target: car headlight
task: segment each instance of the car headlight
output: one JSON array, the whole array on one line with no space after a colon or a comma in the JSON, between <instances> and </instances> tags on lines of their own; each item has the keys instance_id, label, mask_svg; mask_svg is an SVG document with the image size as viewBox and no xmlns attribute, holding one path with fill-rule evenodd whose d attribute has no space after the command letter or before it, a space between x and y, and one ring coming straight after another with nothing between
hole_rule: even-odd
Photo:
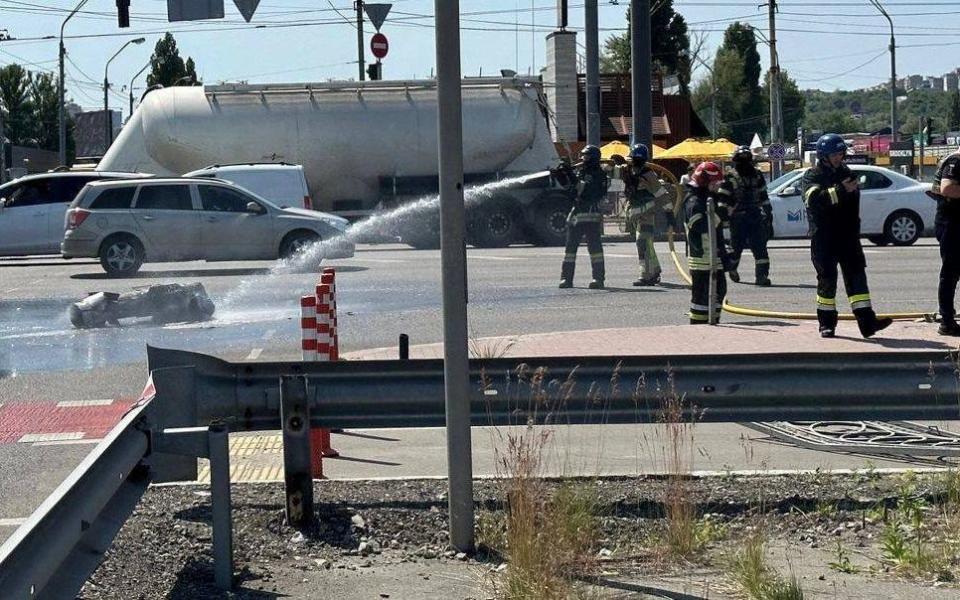
<instances>
[{"instance_id":1,"label":"car headlight","mask_svg":"<svg viewBox=\"0 0 960 600\"><path fill-rule=\"evenodd\" d=\"M349 227L350 223L347 219L339 217L332 216L330 217L325 217L322 219L326 224L339 231L345 231Z\"/></svg>"}]
</instances>

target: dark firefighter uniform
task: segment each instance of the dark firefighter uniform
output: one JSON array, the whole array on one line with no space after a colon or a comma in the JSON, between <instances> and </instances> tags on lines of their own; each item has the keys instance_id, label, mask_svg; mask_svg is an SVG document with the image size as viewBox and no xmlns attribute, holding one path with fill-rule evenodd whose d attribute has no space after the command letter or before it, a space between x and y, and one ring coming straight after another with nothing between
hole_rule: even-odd
<instances>
[{"instance_id":1,"label":"dark firefighter uniform","mask_svg":"<svg viewBox=\"0 0 960 600\"><path fill-rule=\"evenodd\" d=\"M730 214L730 233L732 249L729 258L730 278L735 282L739 281L738 267L744 249L749 248L755 259L755 280L758 286L770 286L769 274L770 264L767 246L772 215L772 211L767 192L765 177L750 163L739 163L728 172L720 192Z\"/></svg>"},{"instance_id":2,"label":"dark firefighter uniform","mask_svg":"<svg viewBox=\"0 0 960 600\"><path fill-rule=\"evenodd\" d=\"M945 198L940 192L942 179L946 179L960 184L960 153L955 153L945 159L938 168L930 195L938 201L935 222L935 234L940 246L940 254L942 262L939 276L938 295L939 312L942 318L940 333L946 335L960 336L960 326L956 322L956 314L954 303L957 284L960 279L960 199Z\"/></svg>"},{"instance_id":3,"label":"dark firefighter uniform","mask_svg":"<svg viewBox=\"0 0 960 600\"><path fill-rule=\"evenodd\" d=\"M716 275L715 322L719 322L719 316L726 291L726 281L723 271L723 264L726 259L722 222L716 218L715 229L717 253L711 264L707 201L711 194L707 188L687 185L683 207L687 242L687 262L692 281L692 293L689 317L691 324L707 324L709 320L709 304L710 272L713 268Z\"/></svg>"},{"instance_id":4,"label":"dark firefighter uniform","mask_svg":"<svg viewBox=\"0 0 960 600\"><path fill-rule=\"evenodd\" d=\"M593 279L589 286L592 290L604 287L605 271L602 242L602 217L601 204L607 192L609 181L598 160L595 162L587 162L576 171L576 195L573 207L567 219L565 253L562 265L561 287L571 287L575 270L577 250L581 240L585 237L590 257Z\"/></svg>"},{"instance_id":5,"label":"dark firefighter uniform","mask_svg":"<svg viewBox=\"0 0 960 600\"><path fill-rule=\"evenodd\" d=\"M836 302L838 267L842 273L848 298L862 335L869 337L888 324L879 324L873 309L865 272L866 262L860 241L859 190L847 191L843 182L854 176L845 163L834 169L822 159L814 167L806 171L802 179L803 197L806 207L811 237L811 258L817 274L817 314L822 337L833 337L838 317Z\"/></svg>"},{"instance_id":6,"label":"dark firefighter uniform","mask_svg":"<svg viewBox=\"0 0 960 600\"><path fill-rule=\"evenodd\" d=\"M661 267L654 246L656 215L671 207L671 197L660 181L655 171L645 165L638 169L633 163L620 168L620 176L624 183L626 197L628 202L627 217L628 227L634 232L640 267L639 277L633 285L654 285L660 281Z\"/></svg>"}]
</instances>

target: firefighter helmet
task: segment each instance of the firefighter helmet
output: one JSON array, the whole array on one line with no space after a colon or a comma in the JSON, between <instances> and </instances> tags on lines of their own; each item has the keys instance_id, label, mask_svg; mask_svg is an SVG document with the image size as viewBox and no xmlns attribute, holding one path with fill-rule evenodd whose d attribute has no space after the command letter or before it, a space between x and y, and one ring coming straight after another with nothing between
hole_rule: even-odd
<instances>
[{"instance_id":1,"label":"firefighter helmet","mask_svg":"<svg viewBox=\"0 0 960 600\"><path fill-rule=\"evenodd\" d=\"M817 159L826 161L829 155L841 152L845 153L848 147L843 138L839 134L830 133L822 135L818 140L816 146Z\"/></svg>"},{"instance_id":2,"label":"firefighter helmet","mask_svg":"<svg viewBox=\"0 0 960 600\"><path fill-rule=\"evenodd\" d=\"M708 188L711 183L719 183L723 181L724 177L722 170L715 162L701 162L695 169L691 179L695 186L704 189Z\"/></svg>"}]
</instances>

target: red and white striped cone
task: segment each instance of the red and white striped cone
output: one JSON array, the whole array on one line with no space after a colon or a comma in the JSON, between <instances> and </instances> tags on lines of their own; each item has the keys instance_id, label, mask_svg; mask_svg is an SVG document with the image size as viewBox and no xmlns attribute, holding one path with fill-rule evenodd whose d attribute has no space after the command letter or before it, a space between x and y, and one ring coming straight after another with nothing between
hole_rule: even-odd
<instances>
[{"instance_id":1,"label":"red and white striped cone","mask_svg":"<svg viewBox=\"0 0 960 600\"><path fill-rule=\"evenodd\" d=\"M306 362L311 362L317 360L317 324L316 297L312 295L306 295L301 297L300 303L301 309L301 340L302 360Z\"/></svg>"},{"instance_id":2,"label":"red and white striped cone","mask_svg":"<svg viewBox=\"0 0 960 600\"><path fill-rule=\"evenodd\" d=\"M323 276L329 276L329 280L331 292L330 313L330 343L329 348L330 360L334 361L339 360L339 342L338 333L336 292L335 271L333 268L326 268L323 272Z\"/></svg>"},{"instance_id":3,"label":"red and white striped cone","mask_svg":"<svg viewBox=\"0 0 960 600\"><path fill-rule=\"evenodd\" d=\"M331 284L326 282L329 278L325 273L321 278L321 282L316 288L317 304L318 361L330 361L332 356L331 351L334 339L332 331L331 312L334 299L334 293ZM339 457L339 452L331 446L330 430L326 428L311 429L310 435L311 439L311 447L320 451L316 453L319 457Z\"/></svg>"}]
</instances>

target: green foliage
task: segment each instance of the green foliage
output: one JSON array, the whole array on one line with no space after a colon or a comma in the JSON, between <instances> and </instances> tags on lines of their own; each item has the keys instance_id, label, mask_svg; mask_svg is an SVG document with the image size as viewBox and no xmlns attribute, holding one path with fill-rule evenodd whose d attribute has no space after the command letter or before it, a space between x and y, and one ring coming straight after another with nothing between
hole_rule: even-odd
<instances>
[{"instance_id":1,"label":"green foliage","mask_svg":"<svg viewBox=\"0 0 960 600\"><path fill-rule=\"evenodd\" d=\"M0 108L3 112L5 136L12 144L37 147L47 150L56 151L59 146L58 120L59 110L59 88L52 73L36 73L29 71L22 66L14 63L0 68ZM72 124L68 116L67 129L67 153L70 157L73 153L74 142L72 132Z\"/></svg>"},{"instance_id":2,"label":"green foliage","mask_svg":"<svg viewBox=\"0 0 960 600\"><path fill-rule=\"evenodd\" d=\"M780 78L781 113L783 121L783 136L785 140L794 139L794 135L798 128L803 122L806 110L806 97L786 71L781 70ZM769 76L766 76L761 91L764 106L769 108Z\"/></svg>"},{"instance_id":3,"label":"green foliage","mask_svg":"<svg viewBox=\"0 0 960 600\"><path fill-rule=\"evenodd\" d=\"M665 0L658 2L651 14L651 50L654 67L668 75L674 74L678 76L682 93L687 94L689 90L691 67L690 44L687 25L683 17L674 11L673 0ZM630 30L623 33L611 36L605 40L600 60L601 73L625 73L630 71ZM630 13L628 8L626 15L626 21L629 27Z\"/></svg>"},{"instance_id":4,"label":"green foliage","mask_svg":"<svg viewBox=\"0 0 960 600\"><path fill-rule=\"evenodd\" d=\"M877 131L890 125L890 101L889 88L865 90L839 90L828 92L817 90L807 90L803 92L806 99L806 115L802 124L809 130L827 131L826 123L834 127L843 126L847 129L834 129L840 133ZM901 133L912 134L917 132L920 117L925 114L933 119L933 131L939 133L960 127L960 100L957 100L956 116L952 109L955 96L938 90L911 90L906 96L902 90L898 90L898 122Z\"/></svg>"},{"instance_id":5,"label":"green foliage","mask_svg":"<svg viewBox=\"0 0 960 600\"><path fill-rule=\"evenodd\" d=\"M167 32L157 43L150 60L151 70L147 77L147 86L160 85L167 87L178 85L196 85L197 79L194 61L188 57L186 64L180 56L176 41L171 33Z\"/></svg>"},{"instance_id":6,"label":"green foliage","mask_svg":"<svg viewBox=\"0 0 960 600\"><path fill-rule=\"evenodd\" d=\"M950 95L950 104L948 122L948 129L953 131L960 130L960 92L954 90Z\"/></svg>"},{"instance_id":7,"label":"green foliage","mask_svg":"<svg viewBox=\"0 0 960 600\"><path fill-rule=\"evenodd\" d=\"M738 131L743 129L743 123L738 121L749 101L749 93L744 80L744 65L742 57L734 50L720 49L715 58L713 68L714 77L700 80L694 89L692 97L693 106L701 116L709 115L715 103L717 110L718 131L712 133L716 137L727 137L736 142L734 134L736 125ZM704 119L709 128L712 123L712 117ZM757 124L764 119L761 115L756 118Z\"/></svg>"},{"instance_id":8,"label":"green foliage","mask_svg":"<svg viewBox=\"0 0 960 600\"><path fill-rule=\"evenodd\" d=\"M839 540L837 540L835 554L836 552L836 559L828 563L828 566L832 569L847 574L854 574L858 572L858 570L851 562L848 553Z\"/></svg>"},{"instance_id":9,"label":"green foliage","mask_svg":"<svg viewBox=\"0 0 960 600\"><path fill-rule=\"evenodd\" d=\"M766 546L766 540L759 534L755 534L746 540L742 547L734 556L731 562L730 571L731 575L748 597L754 600L803 600L804 595L803 591L795 577L786 579L781 576L768 565L765 558Z\"/></svg>"}]
</instances>

